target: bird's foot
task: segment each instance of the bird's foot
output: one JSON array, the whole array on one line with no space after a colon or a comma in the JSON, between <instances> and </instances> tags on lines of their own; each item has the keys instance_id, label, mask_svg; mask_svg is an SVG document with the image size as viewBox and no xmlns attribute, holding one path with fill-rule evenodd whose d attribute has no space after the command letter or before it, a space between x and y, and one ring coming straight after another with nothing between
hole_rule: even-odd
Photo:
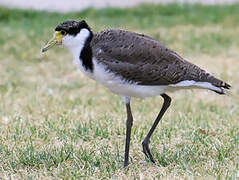
<instances>
[{"instance_id":1,"label":"bird's foot","mask_svg":"<svg viewBox=\"0 0 239 180\"><path fill-rule=\"evenodd\" d=\"M142 143L143 151L147 158L148 158L152 161L151 162L155 163L155 161L150 151L149 146L149 140L145 139Z\"/></svg>"}]
</instances>

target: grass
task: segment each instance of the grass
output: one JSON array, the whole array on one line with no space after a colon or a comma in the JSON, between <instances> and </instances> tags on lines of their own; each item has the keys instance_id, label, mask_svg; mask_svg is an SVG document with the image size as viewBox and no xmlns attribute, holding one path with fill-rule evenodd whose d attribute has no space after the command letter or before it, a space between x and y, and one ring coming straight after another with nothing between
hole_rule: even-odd
<instances>
[{"instance_id":1,"label":"grass","mask_svg":"<svg viewBox=\"0 0 239 180\"><path fill-rule=\"evenodd\" d=\"M215 6L183 5L170 4L165 6L153 5L144 5L128 9L104 9L100 10L88 9L82 12L63 14L22 10L11 10L4 8L0 8L0 43L1 47L0 62L0 179L78 179L82 178L91 179L153 179L157 178L166 179L178 178L195 179L237 179L239 174L239 128L238 124L239 110L239 74L238 70L239 64L238 58L239 40L238 5ZM162 104L162 98L151 98L143 100L133 99L132 106L134 121L130 154L130 165L127 169L123 169L123 163L125 132L125 107L119 96L114 95L97 83L85 77L72 65L71 56L65 49L57 48L42 55L39 50L50 38L56 25L65 19L86 19L94 31L109 28L120 28L147 34L159 40L182 55L187 59L207 70L216 76L230 83L233 87L229 96L220 96L212 92L200 90L182 91L169 95L173 98L172 105L152 137L150 145L157 164L152 164L142 153L141 142L151 126Z\"/></svg>"}]
</instances>

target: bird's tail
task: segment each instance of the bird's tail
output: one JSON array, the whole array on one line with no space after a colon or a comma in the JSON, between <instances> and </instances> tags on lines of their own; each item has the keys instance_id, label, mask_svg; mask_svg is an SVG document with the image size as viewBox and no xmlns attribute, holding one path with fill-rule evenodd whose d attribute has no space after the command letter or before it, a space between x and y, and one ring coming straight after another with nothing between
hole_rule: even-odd
<instances>
[{"instance_id":1,"label":"bird's tail","mask_svg":"<svg viewBox=\"0 0 239 180\"><path fill-rule=\"evenodd\" d=\"M215 92L222 95L226 94L225 91L225 89L228 89L228 91L231 87L232 86L227 83L222 81L222 85L218 86L214 86L217 88L219 88L219 90L212 90Z\"/></svg>"},{"instance_id":2,"label":"bird's tail","mask_svg":"<svg viewBox=\"0 0 239 180\"><path fill-rule=\"evenodd\" d=\"M226 94L225 92L226 88L228 91L231 87L232 86L227 83L221 80L214 77L215 76L208 75L205 81L205 82L202 87L213 91L217 93L222 95Z\"/></svg>"}]
</instances>

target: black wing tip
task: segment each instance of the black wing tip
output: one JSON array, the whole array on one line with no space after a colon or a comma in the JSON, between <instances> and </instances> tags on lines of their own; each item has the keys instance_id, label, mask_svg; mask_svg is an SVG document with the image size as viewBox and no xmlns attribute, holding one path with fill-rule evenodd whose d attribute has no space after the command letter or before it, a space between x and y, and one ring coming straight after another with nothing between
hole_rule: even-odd
<instances>
[{"instance_id":1,"label":"black wing tip","mask_svg":"<svg viewBox=\"0 0 239 180\"><path fill-rule=\"evenodd\" d=\"M216 93L221 95L225 95L227 93L223 90L226 89L230 89L231 87L232 86L224 82L223 83L221 86L216 86L219 88L220 88L221 91L216 91L214 89L214 92L217 92Z\"/></svg>"},{"instance_id":2,"label":"black wing tip","mask_svg":"<svg viewBox=\"0 0 239 180\"><path fill-rule=\"evenodd\" d=\"M230 89L231 87L232 86L226 83L224 83L222 87L226 89Z\"/></svg>"}]
</instances>

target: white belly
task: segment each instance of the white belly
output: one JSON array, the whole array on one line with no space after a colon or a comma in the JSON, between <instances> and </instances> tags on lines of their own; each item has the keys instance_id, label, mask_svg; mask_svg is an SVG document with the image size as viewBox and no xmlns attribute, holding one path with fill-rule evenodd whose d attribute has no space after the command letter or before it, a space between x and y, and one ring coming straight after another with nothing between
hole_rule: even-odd
<instances>
[{"instance_id":1,"label":"white belly","mask_svg":"<svg viewBox=\"0 0 239 180\"><path fill-rule=\"evenodd\" d=\"M78 58L75 62L79 68L84 74L100 83L101 84L109 89L114 93L122 96L131 97L135 97L142 98L154 96L162 94L166 91L167 87L168 86L149 86L137 85L137 83L134 83L126 80L121 77L115 75L114 73L107 71L103 64L97 63L98 62L94 59L93 58L94 69L93 73L92 73L85 71L84 66L83 68L81 62Z\"/></svg>"},{"instance_id":2,"label":"white belly","mask_svg":"<svg viewBox=\"0 0 239 180\"><path fill-rule=\"evenodd\" d=\"M141 85L127 84L118 84L114 83L111 85L106 85L112 92L118 94L122 96L131 97L133 97L142 98L156 96L165 93L167 87L165 86L145 86Z\"/></svg>"}]
</instances>

